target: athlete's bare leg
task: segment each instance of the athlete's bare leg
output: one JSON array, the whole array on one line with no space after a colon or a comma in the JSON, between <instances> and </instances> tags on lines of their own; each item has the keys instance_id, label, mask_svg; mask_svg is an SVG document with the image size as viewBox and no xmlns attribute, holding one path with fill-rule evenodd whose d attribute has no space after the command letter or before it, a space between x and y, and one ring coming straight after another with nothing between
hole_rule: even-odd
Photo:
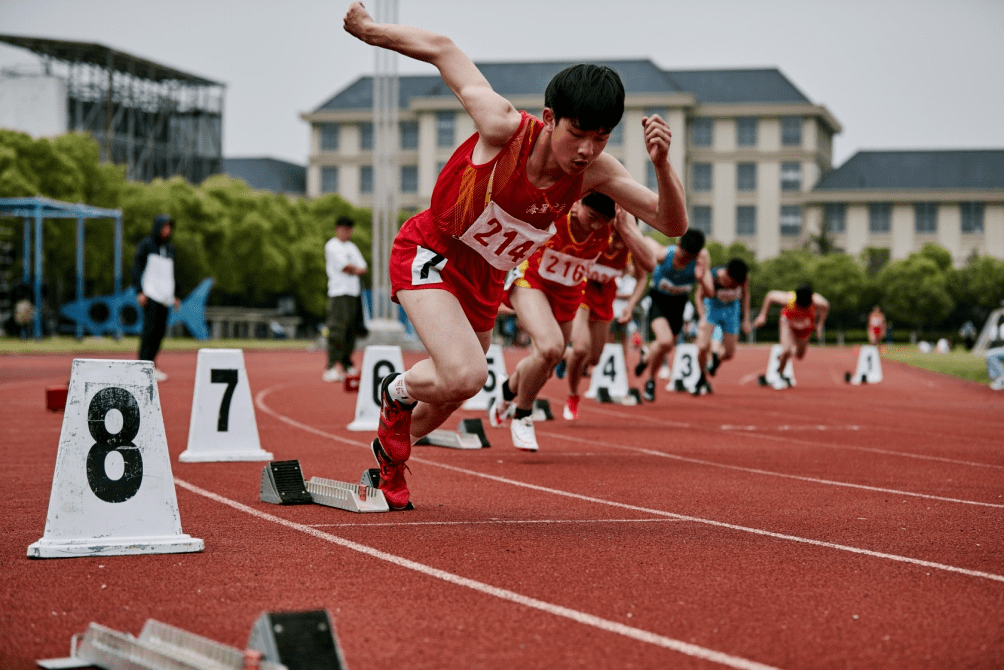
<instances>
[{"instance_id":1,"label":"athlete's bare leg","mask_svg":"<svg viewBox=\"0 0 1004 670\"><path fill-rule=\"evenodd\" d=\"M649 344L647 360L648 379L654 381L666 358L672 353L676 339L666 318L660 317L653 320L650 325L654 338Z\"/></svg>"},{"instance_id":2,"label":"athlete's bare leg","mask_svg":"<svg viewBox=\"0 0 1004 670\"><path fill-rule=\"evenodd\" d=\"M521 325L531 340L530 352L516 367L509 379L509 388L517 394L516 407L522 410L532 410L534 401L562 356L572 328L572 320L561 323L556 321L545 293L535 288L517 287L511 291L510 301L517 314Z\"/></svg>"},{"instance_id":3,"label":"athlete's bare leg","mask_svg":"<svg viewBox=\"0 0 1004 670\"><path fill-rule=\"evenodd\" d=\"M420 361L406 371L405 384L411 397L419 401L412 414L411 432L414 437L424 436L442 424L464 401L478 393L488 379L488 372L485 354L491 342L491 331L481 332L474 331L455 296L447 291L438 289L398 291L397 296L430 357Z\"/></svg>"},{"instance_id":4,"label":"athlete's bare leg","mask_svg":"<svg viewBox=\"0 0 1004 670\"><path fill-rule=\"evenodd\" d=\"M571 346L565 351L566 369L570 395L577 395L582 375L582 369L584 364L591 359L594 347L593 336L590 326L589 316L591 312L587 309L580 308L573 319L570 338Z\"/></svg>"}]
</instances>

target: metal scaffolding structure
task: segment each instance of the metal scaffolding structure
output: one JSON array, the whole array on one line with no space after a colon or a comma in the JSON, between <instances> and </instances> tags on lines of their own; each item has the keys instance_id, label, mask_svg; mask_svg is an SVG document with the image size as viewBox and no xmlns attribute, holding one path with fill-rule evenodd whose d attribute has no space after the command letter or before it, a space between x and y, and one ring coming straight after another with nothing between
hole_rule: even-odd
<instances>
[{"instance_id":1,"label":"metal scaffolding structure","mask_svg":"<svg viewBox=\"0 0 1004 670\"><path fill-rule=\"evenodd\" d=\"M67 88L67 130L91 133L101 146L101 160L126 166L128 179L143 181L180 175L195 184L223 171L222 140L223 84L106 47L100 44L0 34L0 41L32 51L42 58L45 74L63 79Z\"/></svg>"}]
</instances>

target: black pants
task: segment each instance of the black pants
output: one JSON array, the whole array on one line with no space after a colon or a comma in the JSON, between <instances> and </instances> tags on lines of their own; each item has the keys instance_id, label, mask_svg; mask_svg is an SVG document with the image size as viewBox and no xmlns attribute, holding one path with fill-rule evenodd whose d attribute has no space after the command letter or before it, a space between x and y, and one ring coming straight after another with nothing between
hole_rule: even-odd
<instances>
[{"instance_id":1,"label":"black pants","mask_svg":"<svg viewBox=\"0 0 1004 670\"><path fill-rule=\"evenodd\" d=\"M139 359L153 362L158 354L166 329L170 308L149 298L144 308L144 319L139 352Z\"/></svg>"},{"instance_id":2,"label":"black pants","mask_svg":"<svg viewBox=\"0 0 1004 670\"><path fill-rule=\"evenodd\" d=\"M358 297L345 295L328 297L328 311L326 324L328 328L328 368L339 362L345 370L353 366L351 356L355 347L357 330L356 322L360 304Z\"/></svg>"}]
</instances>

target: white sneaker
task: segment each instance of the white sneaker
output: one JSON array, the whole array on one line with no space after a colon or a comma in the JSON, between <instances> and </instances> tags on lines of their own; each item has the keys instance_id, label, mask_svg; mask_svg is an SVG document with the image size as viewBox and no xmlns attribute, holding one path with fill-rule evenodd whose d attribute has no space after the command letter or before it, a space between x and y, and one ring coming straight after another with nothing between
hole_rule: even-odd
<instances>
[{"instance_id":1,"label":"white sneaker","mask_svg":"<svg viewBox=\"0 0 1004 670\"><path fill-rule=\"evenodd\" d=\"M332 367L324 371L322 375L322 380L326 382L342 382L344 379L344 375L341 371L334 367Z\"/></svg>"},{"instance_id":2,"label":"white sneaker","mask_svg":"<svg viewBox=\"0 0 1004 670\"><path fill-rule=\"evenodd\" d=\"M501 396L496 396L491 399L488 409L488 421L490 426L494 428L501 428L509 417L515 412L515 403L513 402L504 400Z\"/></svg>"},{"instance_id":3,"label":"white sneaker","mask_svg":"<svg viewBox=\"0 0 1004 670\"><path fill-rule=\"evenodd\" d=\"M169 377L167 374L158 368L155 367L154 374L156 381L160 382L167 381Z\"/></svg>"},{"instance_id":4,"label":"white sneaker","mask_svg":"<svg viewBox=\"0 0 1004 670\"><path fill-rule=\"evenodd\" d=\"M791 387L783 377L779 377L774 379L771 383L772 388L776 390L785 390Z\"/></svg>"},{"instance_id":5,"label":"white sneaker","mask_svg":"<svg viewBox=\"0 0 1004 670\"><path fill-rule=\"evenodd\" d=\"M1001 391L1004 390L1004 374L996 379L989 385L990 389L997 391Z\"/></svg>"},{"instance_id":6,"label":"white sneaker","mask_svg":"<svg viewBox=\"0 0 1004 670\"><path fill-rule=\"evenodd\" d=\"M526 451L538 451L538 446L535 435L534 423L531 417L525 417L521 419L513 419L510 425L512 441L515 448Z\"/></svg>"}]
</instances>

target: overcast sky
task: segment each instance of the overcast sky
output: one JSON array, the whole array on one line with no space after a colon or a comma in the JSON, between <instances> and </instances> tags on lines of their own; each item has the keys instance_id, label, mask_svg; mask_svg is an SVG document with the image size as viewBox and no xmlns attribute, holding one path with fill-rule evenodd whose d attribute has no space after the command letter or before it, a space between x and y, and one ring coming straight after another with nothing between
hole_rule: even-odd
<instances>
[{"instance_id":1,"label":"overcast sky","mask_svg":"<svg viewBox=\"0 0 1004 670\"><path fill-rule=\"evenodd\" d=\"M476 61L648 58L664 69L776 67L814 103L824 105L844 127L835 140L835 166L863 149L1004 148L1004 0L703 0L680 2L659 0L399 0L399 21L449 35ZM225 157L268 156L306 164L308 151L308 126L298 115L314 109L353 80L374 70L374 50L344 33L341 22L349 1L335 0L0 0L0 33L93 42L225 83L224 153ZM30 52L0 45L0 68L38 62ZM399 57L400 73L431 72L428 66Z\"/></svg>"}]
</instances>

